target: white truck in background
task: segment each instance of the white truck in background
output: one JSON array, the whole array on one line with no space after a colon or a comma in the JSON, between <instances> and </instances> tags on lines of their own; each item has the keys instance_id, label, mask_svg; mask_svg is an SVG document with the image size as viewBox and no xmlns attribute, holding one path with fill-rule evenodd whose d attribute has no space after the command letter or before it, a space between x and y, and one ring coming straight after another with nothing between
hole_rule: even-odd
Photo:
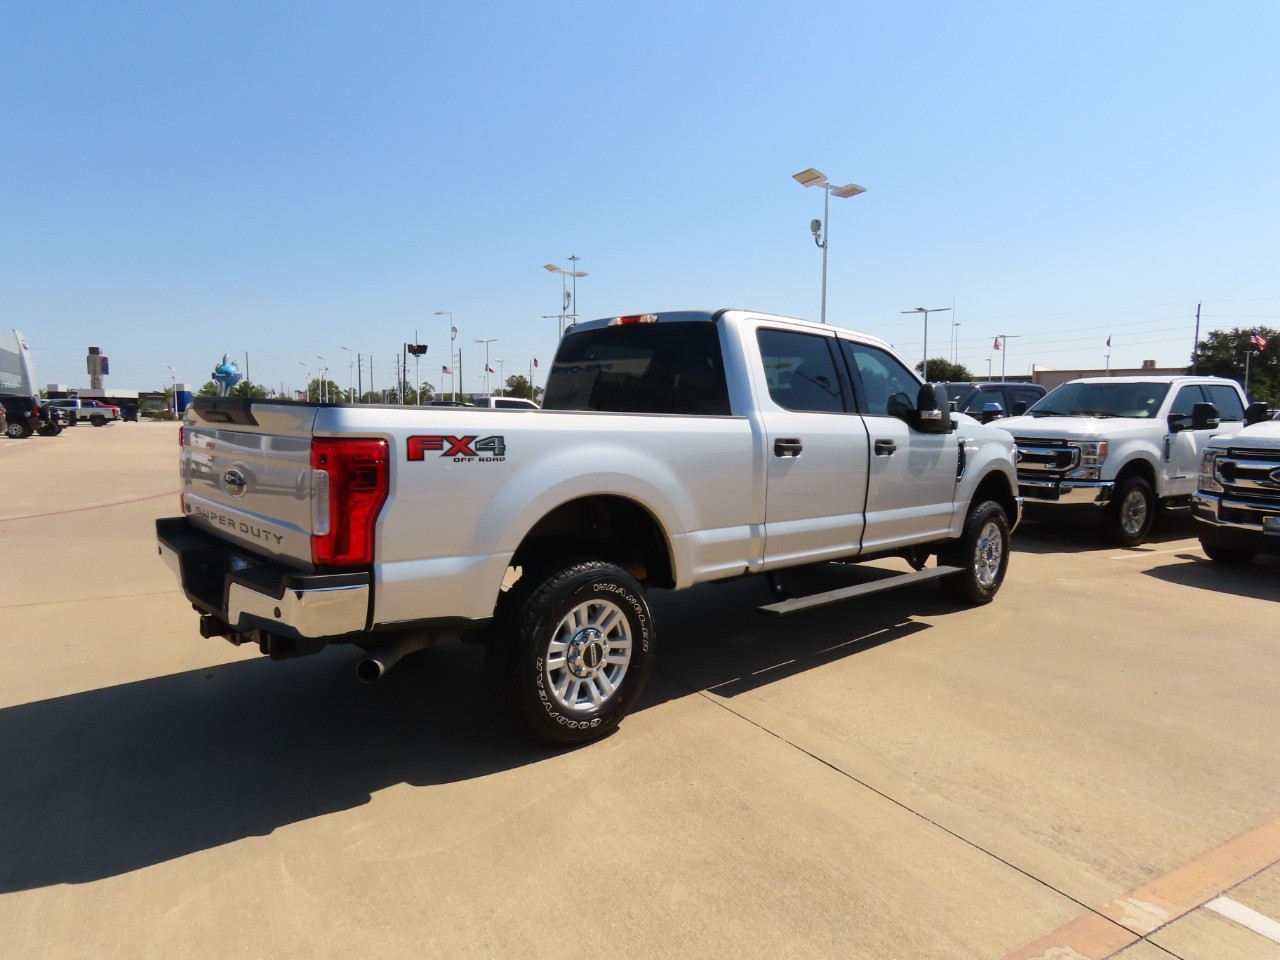
<instances>
[{"instance_id":1,"label":"white truck in background","mask_svg":"<svg viewBox=\"0 0 1280 960\"><path fill-rule=\"evenodd\" d=\"M958 602L978 604L992 600L1007 573L1010 533L1020 517L1010 435L949 411L944 387L924 384L883 341L826 325L740 310L619 316L572 326L560 344L539 410L313 404L272 400L197 398L182 427L182 516L156 521L159 547L200 617L201 634L256 644L273 659L316 652L330 643L356 644L369 652L356 668L362 679L374 680L404 655L444 638L483 638L491 675L478 692L505 703L534 733L557 744L589 741L613 729L640 695L658 646L646 593L813 564L901 557L909 570L866 569L875 579L818 595L777 599L761 609L776 615L934 578Z\"/></svg>"},{"instance_id":2,"label":"white truck in background","mask_svg":"<svg viewBox=\"0 0 1280 960\"><path fill-rule=\"evenodd\" d=\"M1031 517L1044 507L1046 513L1067 505L1090 504L1099 509L1102 537L1121 546L1134 546L1146 541L1158 506L1189 508L1196 485L1203 450L1212 437L1236 432L1245 425L1247 399L1238 382L1218 377L1090 377L1062 384L1042 398L1024 416L994 421L993 425L1010 432L1016 444L1019 489Z\"/></svg>"},{"instance_id":3,"label":"white truck in background","mask_svg":"<svg viewBox=\"0 0 1280 960\"><path fill-rule=\"evenodd\" d=\"M1202 549L1211 560L1224 563L1247 563L1257 554L1280 555L1280 421L1270 419L1255 421L1234 435L1215 437L1205 447L1193 509ZM1266 413L1252 408L1252 419Z\"/></svg>"}]
</instances>

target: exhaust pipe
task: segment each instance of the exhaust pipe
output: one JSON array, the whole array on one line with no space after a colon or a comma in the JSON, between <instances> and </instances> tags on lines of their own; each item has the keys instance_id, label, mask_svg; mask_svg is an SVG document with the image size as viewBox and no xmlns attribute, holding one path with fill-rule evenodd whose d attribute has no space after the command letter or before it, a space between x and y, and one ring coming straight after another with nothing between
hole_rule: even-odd
<instances>
[{"instance_id":1,"label":"exhaust pipe","mask_svg":"<svg viewBox=\"0 0 1280 960\"><path fill-rule=\"evenodd\" d=\"M405 656L420 651L433 643L435 638L424 631L404 636L396 640L385 643L357 664L356 671L358 679L367 684L371 684L379 680L397 663Z\"/></svg>"}]
</instances>

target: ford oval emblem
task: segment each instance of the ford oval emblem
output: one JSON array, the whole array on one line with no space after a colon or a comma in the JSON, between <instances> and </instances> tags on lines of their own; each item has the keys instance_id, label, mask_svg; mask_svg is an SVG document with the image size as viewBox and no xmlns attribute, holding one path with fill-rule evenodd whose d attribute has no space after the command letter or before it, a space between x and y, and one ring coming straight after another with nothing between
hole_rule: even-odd
<instances>
[{"instance_id":1,"label":"ford oval emblem","mask_svg":"<svg viewBox=\"0 0 1280 960\"><path fill-rule=\"evenodd\" d=\"M1280 468L1272 470L1269 474L1269 478L1275 483L1280 484Z\"/></svg>"},{"instance_id":2,"label":"ford oval emblem","mask_svg":"<svg viewBox=\"0 0 1280 960\"><path fill-rule=\"evenodd\" d=\"M231 468L224 473L223 480L223 485L227 493L232 497L237 499L243 496L247 489L247 479L241 471L235 468Z\"/></svg>"}]
</instances>

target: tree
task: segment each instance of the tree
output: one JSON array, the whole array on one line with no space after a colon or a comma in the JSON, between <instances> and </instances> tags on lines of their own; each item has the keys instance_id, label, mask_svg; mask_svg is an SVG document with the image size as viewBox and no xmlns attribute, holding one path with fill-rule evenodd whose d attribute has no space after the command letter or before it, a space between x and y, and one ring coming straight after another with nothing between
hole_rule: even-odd
<instances>
[{"instance_id":1,"label":"tree","mask_svg":"<svg viewBox=\"0 0 1280 960\"><path fill-rule=\"evenodd\" d=\"M513 375L506 378L506 396L528 399L536 402L543 390L533 386L525 375Z\"/></svg>"},{"instance_id":2,"label":"tree","mask_svg":"<svg viewBox=\"0 0 1280 960\"><path fill-rule=\"evenodd\" d=\"M1211 332L1197 344L1193 356L1193 364L1187 367L1188 373L1194 368L1198 374L1220 376L1236 380L1246 386L1251 399L1275 406L1280 400L1280 331L1267 327L1254 327L1247 329L1220 330ZM1260 348L1250 340L1256 334L1266 342L1265 348ZM1247 385L1246 380L1246 356L1247 360Z\"/></svg>"},{"instance_id":3,"label":"tree","mask_svg":"<svg viewBox=\"0 0 1280 960\"><path fill-rule=\"evenodd\" d=\"M240 381L226 396L235 397L265 398L270 394L266 387L246 381ZM210 379L197 391L196 396L209 397L223 396L221 385ZM165 392L170 392L168 387Z\"/></svg>"},{"instance_id":4,"label":"tree","mask_svg":"<svg viewBox=\"0 0 1280 960\"><path fill-rule=\"evenodd\" d=\"M930 382L965 382L974 380L974 376L963 364L953 363L944 358L929 358L928 363L928 373ZM923 375L924 361L915 364L915 370Z\"/></svg>"}]
</instances>

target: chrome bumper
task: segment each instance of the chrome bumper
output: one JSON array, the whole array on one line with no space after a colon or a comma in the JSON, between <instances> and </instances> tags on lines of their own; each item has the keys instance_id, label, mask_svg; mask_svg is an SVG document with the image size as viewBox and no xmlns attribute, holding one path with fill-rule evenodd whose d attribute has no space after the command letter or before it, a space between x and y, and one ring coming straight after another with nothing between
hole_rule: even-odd
<instances>
[{"instance_id":1,"label":"chrome bumper","mask_svg":"<svg viewBox=\"0 0 1280 960\"><path fill-rule=\"evenodd\" d=\"M369 572L325 574L294 571L241 554L230 545L193 527L182 517L156 520L159 555L175 574L186 596L197 610L225 623L238 634L258 630L286 637L317 639L361 632L367 629L372 591Z\"/></svg>"},{"instance_id":2,"label":"chrome bumper","mask_svg":"<svg viewBox=\"0 0 1280 960\"><path fill-rule=\"evenodd\" d=\"M1108 502L1111 498L1115 485L1114 481L1058 480L1048 480L1018 476L1019 493L1029 503L1039 504L1043 503L1064 505L1099 504Z\"/></svg>"},{"instance_id":3,"label":"chrome bumper","mask_svg":"<svg viewBox=\"0 0 1280 960\"><path fill-rule=\"evenodd\" d=\"M1204 493L1197 491L1192 498L1193 515L1198 520L1216 527L1270 537L1280 538L1280 512L1272 512L1261 508L1256 504ZM1257 517L1257 521L1237 519L1242 516ZM1234 518L1229 518L1223 514L1231 514Z\"/></svg>"}]
</instances>

